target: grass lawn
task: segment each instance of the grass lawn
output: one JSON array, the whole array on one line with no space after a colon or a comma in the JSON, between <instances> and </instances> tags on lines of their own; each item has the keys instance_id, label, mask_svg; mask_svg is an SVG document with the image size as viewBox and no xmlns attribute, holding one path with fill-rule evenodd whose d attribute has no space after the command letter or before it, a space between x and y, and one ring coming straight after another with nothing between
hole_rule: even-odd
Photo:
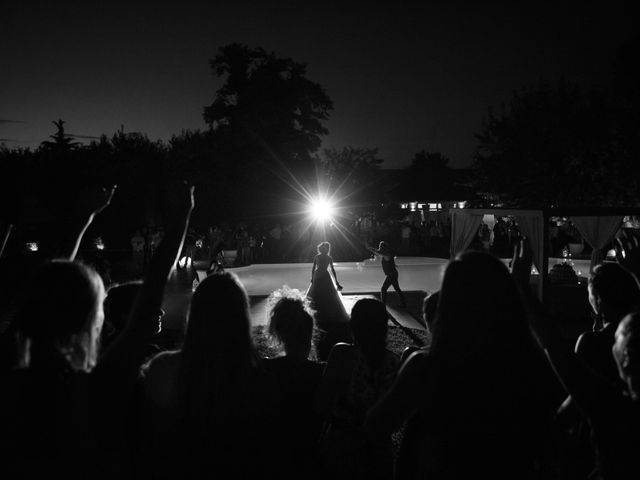
<instances>
[{"instance_id":1,"label":"grass lawn","mask_svg":"<svg viewBox=\"0 0 640 480\"><path fill-rule=\"evenodd\" d=\"M388 348L395 353L400 356L403 350L407 347L416 345L415 341L420 341L425 345L429 345L430 339L429 334L422 330L402 328L394 325L389 325L388 331L387 344ZM254 342L261 357L273 357L279 354L278 348L271 344L266 334L265 326L256 326L252 328L252 334ZM314 328L314 333L310 358L315 360L319 359L317 345L323 341L324 332Z\"/></svg>"}]
</instances>

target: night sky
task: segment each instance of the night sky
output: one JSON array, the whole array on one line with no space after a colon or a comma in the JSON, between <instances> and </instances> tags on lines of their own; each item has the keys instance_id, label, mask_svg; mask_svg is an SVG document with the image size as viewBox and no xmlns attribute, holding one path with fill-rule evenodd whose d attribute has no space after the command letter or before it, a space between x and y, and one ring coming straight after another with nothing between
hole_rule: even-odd
<instances>
[{"instance_id":1,"label":"night sky","mask_svg":"<svg viewBox=\"0 0 640 480\"><path fill-rule=\"evenodd\" d=\"M588 6L575 2L573 7L510 2L473 2L473 6L452 2L367 2L342 6L340 2L228 2L221 7L217 2L135 2L7 1L0 6L0 137L10 147L24 146L35 147L55 130L50 121L61 118L67 121L68 133L90 136L113 133L123 124L125 131L144 132L152 139L166 139L184 129L203 128L202 107L211 102L221 82L213 78L208 63L220 46L236 41L308 63L308 78L321 84L335 103L323 146L379 147L386 168L407 166L415 152L424 149L443 152L455 166L467 166L476 143L474 137L488 108L509 100L514 90L544 81L573 80L587 87L607 83L614 49L630 37L637 25L630 9L605 2Z\"/></svg>"}]
</instances>

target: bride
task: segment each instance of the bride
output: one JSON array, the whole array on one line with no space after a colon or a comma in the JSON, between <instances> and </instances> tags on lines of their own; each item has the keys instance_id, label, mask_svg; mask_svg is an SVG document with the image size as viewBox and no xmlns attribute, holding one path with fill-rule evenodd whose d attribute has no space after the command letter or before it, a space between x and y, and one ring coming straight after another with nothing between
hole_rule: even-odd
<instances>
[{"instance_id":1,"label":"bride","mask_svg":"<svg viewBox=\"0 0 640 480\"><path fill-rule=\"evenodd\" d=\"M307 296L310 300L313 308L316 312L316 318L319 324L325 324L335 322L348 322L348 315L344 307L340 293L342 286L338 283L332 259L329 254L331 246L330 243L325 241L319 244L317 248L318 253L314 258L312 273L311 285L307 291Z\"/></svg>"}]
</instances>

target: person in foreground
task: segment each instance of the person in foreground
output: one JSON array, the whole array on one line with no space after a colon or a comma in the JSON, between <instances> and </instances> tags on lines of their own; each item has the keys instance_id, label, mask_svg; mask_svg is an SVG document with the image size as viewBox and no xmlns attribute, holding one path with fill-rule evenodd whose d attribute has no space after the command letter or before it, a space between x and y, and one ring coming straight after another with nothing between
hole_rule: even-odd
<instances>
[{"instance_id":1,"label":"person in foreground","mask_svg":"<svg viewBox=\"0 0 640 480\"><path fill-rule=\"evenodd\" d=\"M469 251L457 255L447 266L440 291L430 350L415 352L403 365L392 388L369 412L364 426L370 432L389 433L398 429L404 421L417 415L414 420L422 432L413 432L412 441L421 443L405 450L408 455L412 451L416 458L406 458L397 478L462 479L484 476L502 479L527 478L536 472L538 456L557 404L549 394L555 380L531 333L516 285L505 265L498 259L486 253Z\"/></svg>"},{"instance_id":2,"label":"person in foreground","mask_svg":"<svg viewBox=\"0 0 640 480\"><path fill-rule=\"evenodd\" d=\"M640 462L637 455L640 450L640 315L637 311L628 313L616 328L611 353L621 382L612 382L605 374L591 368L577 355L568 353L563 349L559 336L555 330L555 322L542 306L531 299L532 308L535 312L532 316L532 323L539 342L543 347L559 379L588 420L596 453L596 467L590 478L609 480L640 478ZM617 260L637 279L640 272L640 252L638 238L624 236L620 241Z\"/></svg>"},{"instance_id":3,"label":"person in foreground","mask_svg":"<svg viewBox=\"0 0 640 480\"><path fill-rule=\"evenodd\" d=\"M271 464L278 448L283 444L281 433L282 418L279 394L275 380L265 370L252 341L248 298L245 290L234 273L212 273L200 283L193 295L188 315L184 344L180 350L161 353L152 359L144 370L144 389L149 422L145 429L148 436L143 446L144 453L139 475L154 478L208 478L222 476L229 478L273 478L287 473ZM283 460L285 470L290 464L286 451Z\"/></svg>"},{"instance_id":4,"label":"person in foreground","mask_svg":"<svg viewBox=\"0 0 640 480\"><path fill-rule=\"evenodd\" d=\"M0 399L0 423L3 429L1 448L4 457L0 467L3 478L86 478L89 471L92 478L114 478L126 472L123 432L125 414L147 346L157 327L157 312L161 304L166 280L179 252L193 204L193 188L187 188L172 224L172 228L151 263L124 330L102 355L98 357L98 347L104 316L102 303L105 295L103 283L94 269L73 261L83 234L94 215L107 206L114 190L104 192L84 205L89 214L87 219L79 219L77 233L69 243L65 258L51 261L40 267L33 278L16 317L17 330L21 341L20 367L4 377Z\"/></svg>"},{"instance_id":5,"label":"person in foreground","mask_svg":"<svg viewBox=\"0 0 640 480\"><path fill-rule=\"evenodd\" d=\"M326 420L326 431L324 435L323 467L327 478L351 478L389 479L392 472L391 440L389 432L381 435L367 435L362 429L366 413L390 387L395 378L399 364L398 356L386 348L388 314L381 301L371 298L357 300L352 310L350 324L354 340L354 344L338 343L331 350L316 400L317 410L323 414Z\"/></svg>"},{"instance_id":6,"label":"person in foreground","mask_svg":"<svg viewBox=\"0 0 640 480\"><path fill-rule=\"evenodd\" d=\"M314 409L314 399L323 374L324 364L310 359L314 322L313 315L303 294L297 290L284 287L272 293L268 300L268 335L282 349L284 354L264 360L266 369L272 373L277 381L282 398L284 426L288 447L291 452L293 473L298 477L309 479L316 478L315 449L322 425L322 418Z\"/></svg>"}]
</instances>

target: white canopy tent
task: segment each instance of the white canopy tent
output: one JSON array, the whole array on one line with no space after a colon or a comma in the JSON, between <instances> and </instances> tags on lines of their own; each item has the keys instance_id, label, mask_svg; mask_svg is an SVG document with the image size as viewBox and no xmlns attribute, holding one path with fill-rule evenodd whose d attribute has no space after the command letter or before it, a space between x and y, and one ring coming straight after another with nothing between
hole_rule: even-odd
<instances>
[{"instance_id":1,"label":"white canopy tent","mask_svg":"<svg viewBox=\"0 0 640 480\"><path fill-rule=\"evenodd\" d=\"M450 254L451 258L468 247L472 242L485 215L504 216L511 216L515 217L524 236L528 237L533 256L533 262L540 275L538 285L538 296L543 301L548 282L548 219L553 216L569 217L576 228L585 240L593 249L591 260L590 271L598 264L603 261L602 249L613 239L621 227L625 215L640 215L640 208L560 209L530 210L491 208L480 209L457 209L451 212L452 218Z\"/></svg>"}]
</instances>

